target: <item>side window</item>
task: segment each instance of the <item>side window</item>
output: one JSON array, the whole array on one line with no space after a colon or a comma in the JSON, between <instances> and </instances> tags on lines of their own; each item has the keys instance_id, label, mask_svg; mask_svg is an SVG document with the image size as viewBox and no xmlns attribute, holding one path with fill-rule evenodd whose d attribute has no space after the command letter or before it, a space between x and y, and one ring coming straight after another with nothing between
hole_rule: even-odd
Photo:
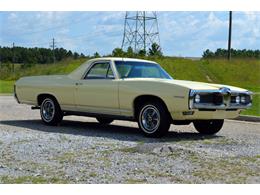
<instances>
[{"instance_id":1,"label":"side window","mask_svg":"<svg viewBox=\"0 0 260 195\"><path fill-rule=\"evenodd\" d=\"M109 67L107 73L107 78L110 79L114 79L114 75L112 70L110 66Z\"/></svg>"},{"instance_id":2,"label":"side window","mask_svg":"<svg viewBox=\"0 0 260 195\"><path fill-rule=\"evenodd\" d=\"M85 75L85 79L103 79L110 78L108 79L114 78L113 72L112 71L110 67L110 64L108 62L104 62L102 63L98 63L94 64L88 72L86 76Z\"/></svg>"}]
</instances>

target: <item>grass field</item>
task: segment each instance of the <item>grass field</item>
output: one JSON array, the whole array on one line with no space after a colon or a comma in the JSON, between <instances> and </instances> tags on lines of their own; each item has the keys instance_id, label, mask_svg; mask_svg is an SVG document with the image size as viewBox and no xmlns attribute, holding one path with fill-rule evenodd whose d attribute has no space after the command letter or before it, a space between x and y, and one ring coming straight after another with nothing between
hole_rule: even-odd
<instances>
[{"instance_id":1,"label":"grass field","mask_svg":"<svg viewBox=\"0 0 260 195\"><path fill-rule=\"evenodd\" d=\"M256 115L260 116L260 60L252 59L233 59L230 61L223 59L195 60L185 59L181 58L167 57L163 57L165 58L152 59L162 65L171 76L176 79L180 79L213 83L220 83L229 85L233 85L238 87L245 88L257 93L257 95L254 95L253 104L252 108L243 112L242 114ZM67 59L56 64L35 65L29 68L23 69L18 65L16 65L15 74L5 73L0 75L0 93L13 93L13 85L14 81L23 76L38 75L65 74L69 73L76 68L85 61L88 59L79 59L75 60L71 59Z\"/></svg>"},{"instance_id":2,"label":"grass field","mask_svg":"<svg viewBox=\"0 0 260 195\"><path fill-rule=\"evenodd\" d=\"M260 94L256 94L258 95L254 95L253 98L253 105L251 109L246 110L242 112L242 114L247 115L251 115L260 116Z\"/></svg>"},{"instance_id":3,"label":"grass field","mask_svg":"<svg viewBox=\"0 0 260 195\"><path fill-rule=\"evenodd\" d=\"M6 94L6 93L8 94L13 93L13 88L14 88L13 86L15 81L8 81L0 80L0 94Z\"/></svg>"},{"instance_id":4,"label":"grass field","mask_svg":"<svg viewBox=\"0 0 260 195\"><path fill-rule=\"evenodd\" d=\"M65 74L69 73L76 68L86 60L87 59L79 59L75 60L71 59L67 59L62 61L55 64L43 64L33 65L32 67L26 68L20 68L22 67L18 64L15 65L15 72L13 73L2 73L0 77L0 80L16 80L20 78L20 77L27 76L46 75L61 74Z\"/></svg>"}]
</instances>

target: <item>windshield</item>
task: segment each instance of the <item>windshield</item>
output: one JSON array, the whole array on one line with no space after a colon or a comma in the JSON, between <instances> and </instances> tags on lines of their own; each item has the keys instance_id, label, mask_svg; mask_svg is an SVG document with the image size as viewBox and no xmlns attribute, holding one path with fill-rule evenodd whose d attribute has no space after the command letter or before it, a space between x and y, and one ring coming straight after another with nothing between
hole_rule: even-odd
<instances>
[{"instance_id":1,"label":"windshield","mask_svg":"<svg viewBox=\"0 0 260 195\"><path fill-rule=\"evenodd\" d=\"M155 78L168 79L172 79L170 75L158 64L154 63L133 61L115 61L115 64L120 77L121 78Z\"/></svg>"}]
</instances>

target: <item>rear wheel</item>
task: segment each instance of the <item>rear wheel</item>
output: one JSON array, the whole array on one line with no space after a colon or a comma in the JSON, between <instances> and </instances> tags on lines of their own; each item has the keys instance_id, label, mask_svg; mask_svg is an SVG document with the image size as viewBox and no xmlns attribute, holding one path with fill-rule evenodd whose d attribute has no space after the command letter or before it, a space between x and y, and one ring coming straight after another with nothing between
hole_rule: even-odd
<instances>
[{"instance_id":1,"label":"rear wheel","mask_svg":"<svg viewBox=\"0 0 260 195\"><path fill-rule=\"evenodd\" d=\"M59 124L62 120L63 119L63 115L59 105L57 101L53 98L49 97L47 97L42 101L41 105L40 112L42 120L45 124L51 125L55 125Z\"/></svg>"},{"instance_id":2,"label":"rear wheel","mask_svg":"<svg viewBox=\"0 0 260 195\"><path fill-rule=\"evenodd\" d=\"M198 120L193 122L194 126L199 133L204 134L211 135L215 134L220 131L224 123L224 120L222 119L218 119L220 120Z\"/></svg>"},{"instance_id":3,"label":"rear wheel","mask_svg":"<svg viewBox=\"0 0 260 195\"><path fill-rule=\"evenodd\" d=\"M100 117L98 117L96 118L99 123L105 125L107 125L113 122L113 119Z\"/></svg>"},{"instance_id":4,"label":"rear wheel","mask_svg":"<svg viewBox=\"0 0 260 195\"><path fill-rule=\"evenodd\" d=\"M154 101L156 102L150 102L140 106L140 110L138 116L138 123L139 127L147 137L161 137L165 135L168 131L170 126L170 120L167 109L160 102Z\"/></svg>"}]
</instances>

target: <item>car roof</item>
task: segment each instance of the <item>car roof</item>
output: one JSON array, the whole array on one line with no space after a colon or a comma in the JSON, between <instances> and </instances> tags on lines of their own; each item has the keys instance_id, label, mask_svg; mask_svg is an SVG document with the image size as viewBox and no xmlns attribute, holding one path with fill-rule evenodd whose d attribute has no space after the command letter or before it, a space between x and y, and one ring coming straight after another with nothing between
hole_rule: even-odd
<instances>
[{"instance_id":1,"label":"car roof","mask_svg":"<svg viewBox=\"0 0 260 195\"><path fill-rule=\"evenodd\" d=\"M134 61L143 62L156 63L156 62L148 60L133 58L116 57L102 57L100 58L95 58L90 60L93 61L105 60L116 61Z\"/></svg>"},{"instance_id":2,"label":"car roof","mask_svg":"<svg viewBox=\"0 0 260 195\"><path fill-rule=\"evenodd\" d=\"M80 79L88 67L89 66L94 62L99 61L133 61L140 62L157 63L152 61L147 60L132 58L128 58L112 57L103 57L101 58L96 58L88 60L84 63L82 64L76 69L69 74L67 75L70 77L76 79Z\"/></svg>"}]
</instances>

